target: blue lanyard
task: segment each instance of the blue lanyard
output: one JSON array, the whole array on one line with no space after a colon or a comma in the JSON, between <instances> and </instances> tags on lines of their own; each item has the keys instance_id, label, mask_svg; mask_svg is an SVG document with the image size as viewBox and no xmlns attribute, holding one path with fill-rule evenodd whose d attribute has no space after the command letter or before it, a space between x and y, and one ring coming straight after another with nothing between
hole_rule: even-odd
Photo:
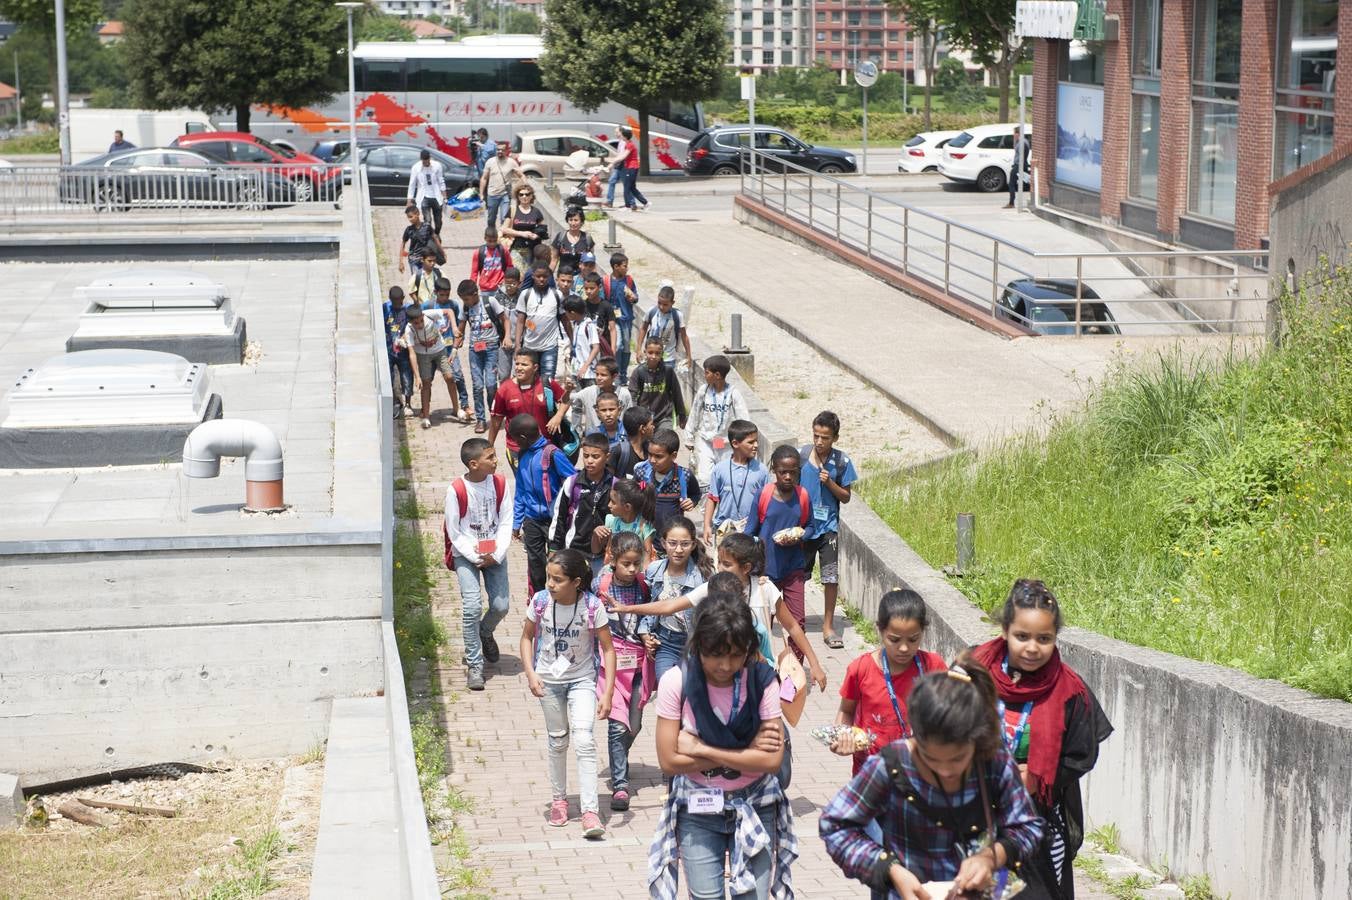
<instances>
[{"instance_id":1,"label":"blue lanyard","mask_svg":"<svg viewBox=\"0 0 1352 900\"><path fill-rule=\"evenodd\" d=\"M902 738L910 737L911 731L903 715L892 683L887 655L885 650L881 650L880 654L884 679L892 706L902 733ZM918 653L913 660L919 674L923 676L924 668Z\"/></svg>"},{"instance_id":2,"label":"blue lanyard","mask_svg":"<svg viewBox=\"0 0 1352 900\"><path fill-rule=\"evenodd\" d=\"M743 673L739 672L734 678L734 683L732 687L732 694L731 705L728 717L729 724L735 715L740 697L740 688L741 682L739 676Z\"/></svg>"},{"instance_id":3,"label":"blue lanyard","mask_svg":"<svg viewBox=\"0 0 1352 900\"><path fill-rule=\"evenodd\" d=\"M1011 738L1006 738L1006 744L1011 755L1015 754L1027 725L1029 717L1034 705L1033 701L1029 701L1024 704L1020 718ZM1001 724L1001 734L1004 735L1006 707L1003 701L997 701L997 709Z\"/></svg>"}]
</instances>

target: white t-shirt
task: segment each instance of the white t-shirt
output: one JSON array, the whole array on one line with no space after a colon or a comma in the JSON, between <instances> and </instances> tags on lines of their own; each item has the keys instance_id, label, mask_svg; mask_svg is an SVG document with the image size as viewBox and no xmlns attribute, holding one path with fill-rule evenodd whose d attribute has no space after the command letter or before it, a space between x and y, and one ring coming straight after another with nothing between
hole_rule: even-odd
<instances>
[{"instance_id":1,"label":"white t-shirt","mask_svg":"<svg viewBox=\"0 0 1352 900\"><path fill-rule=\"evenodd\" d=\"M537 675L546 683L567 683L596 679L594 656L596 645L595 630L608 624L608 615L601 600L594 594L586 592L572 605L557 605L545 591L540 591L547 596L538 620L536 616L537 599L533 598L527 609L527 619L537 625L537 639L534 666ZM556 675L554 668L557 659L565 659L569 667Z\"/></svg>"},{"instance_id":2,"label":"white t-shirt","mask_svg":"<svg viewBox=\"0 0 1352 900\"><path fill-rule=\"evenodd\" d=\"M588 361L593 349L599 342L599 336L596 323L586 317L572 325L571 355L574 377L591 379L595 378L595 357ZM581 368L584 362L589 362L585 369Z\"/></svg>"},{"instance_id":3,"label":"white t-shirt","mask_svg":"<svg viewBox=\"0 0 1352 900\"><path fill-rule=\"evenodd\" d=\"M447 348L441 334L441 326L445 319L445 313L438 310L424 311L421 328L416 328L411 320L407 323L403 337L404 344L420 355L433 355Z\"/></svg>"},{"instance_id":4,"label":"white t-shirt","mask_svg":"<svg viewBox=\"0 0 1352 900\"><path fill-rule=\"evenodd\" d=\"M443 201L445 196L444 168L439 161L432 159L425 167L421 159L415 163L410 172L409 201L415 200L420 205L426 200Z\"/></svg>"},{"instance_id":5,"label":"white t-shirt","mask_svg":"<svg viewBox=\"0 0 1352 900\"><path fill-rule=\"evenodd\" d=\"M518 297L516 313L526 315L526 324L522 346L527 350L544 351L554 348L559 344L560 331L558 319L561 299L557 290L547 288L542 296L532 285L522 290Z\"/></svg>"},{"instance_id":6,"label":"white t-shirt","mask_svg":"<svg viewBox=\"0 0 1352 900\"><path fill-rule=\"evenodd\" d=\"M462 519L459 513L459 502L452 485L448 487L445 504L445 521L448 535L458 556L471 561L478 559L480 540L495 540L494 558L500 565L504 560L510 543L513 502L513 488L511 478L505 479L502 504L499 508L493 477L488 477L478 482L462 479L466 489L466 515Z\"/></svg>"}]
</instances>

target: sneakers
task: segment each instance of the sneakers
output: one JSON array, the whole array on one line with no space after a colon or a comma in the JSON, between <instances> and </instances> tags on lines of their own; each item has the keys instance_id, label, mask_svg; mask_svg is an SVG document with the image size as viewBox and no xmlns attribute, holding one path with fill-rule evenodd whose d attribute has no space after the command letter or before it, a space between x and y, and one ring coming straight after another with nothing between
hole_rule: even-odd
<instances>
[{"instance_id":1,"label":"sneakers","mask_svg":"<svg viewBox=\"0 0 1352 900\"><path fill-rule=\"evenodd\" d=\"M468 673L466 685L468 690L473 691L481 691L485 690L485 680L482 671L477 669L470 669Z\"/></svg>"},{"instance_id":2,"label":"sneakers","mask_svg":"<svg viewBox=\"0 0 1352 900\"><path fill-rule=\"evenodd\" d=\"M425 417L421 419L421 427L424 429L430 429L432 424L430 418Z\"/></svg>"},{"instance_id":3,"label":"sneakers","mask_svg":"<svg viewBox=\"0 0 1352 900\"><path fill-rule=\"evenodd\" d=\"M610 808L614 811L625 811L629 809L630 803L630 796L627 790L619 789L613 792L610 802Z\"/></svg>"},{"instance_id":4,"label":"sneakers","mask_svg":"<svg viewBox=\"0 0 1352 900\"><path fill-rule=\"evenodd\" d=\"M604 836L605 830L596 812L586 812L582 814L581 822L584 837L588 839L598 839Z\"/></svg>"},{"instance_id":5,"label":"sneakers","mask_svg":"<svg viewBox=\"0 0 1352 900\"><path fill-rule=\"evenodd\" d=\"M500 658L500 649L492 633L482 630L480 632L482 651L485 660L490 663L497 663Z\"/></svg>"},{"instance_id":6,"label":"sneakers","mask_svg":"<svg viewBox=\"0 0 1352 900\"><path fill-rule=\"evenodd\" d=\"M552 801L550 808L547 823L553 827L561 827L566 826L568 819L568 802L565 798Z\"/></svg>"},{"instance_id":7,"label":"sneakers","mask_svg":"<svg viewBox=\"0 0 1352 900\"><path fill-rule=\"evenodd\" d=\"M405 414L405 406L395 403L393 411L393 418L397 420L403 418Z\"/></svg>"}]
</instances>

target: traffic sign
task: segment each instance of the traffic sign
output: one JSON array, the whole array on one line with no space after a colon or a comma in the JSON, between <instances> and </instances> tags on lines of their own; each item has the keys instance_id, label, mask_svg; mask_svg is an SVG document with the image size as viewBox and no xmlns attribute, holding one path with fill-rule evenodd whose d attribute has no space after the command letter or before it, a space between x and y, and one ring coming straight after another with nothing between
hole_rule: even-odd
<instances>
[{"instance_id":1,"label":"traffic sign","mask_svg":"<svg viewBox=\"0 0 1352 900\"><path fill-rule=\"evenodd\" d=\"M854 81L860 86L866 88L875 84L878 77L878 68L876 64L871 61L863 61L857 64L854 73Z\"/></svg>"}]
</instances>

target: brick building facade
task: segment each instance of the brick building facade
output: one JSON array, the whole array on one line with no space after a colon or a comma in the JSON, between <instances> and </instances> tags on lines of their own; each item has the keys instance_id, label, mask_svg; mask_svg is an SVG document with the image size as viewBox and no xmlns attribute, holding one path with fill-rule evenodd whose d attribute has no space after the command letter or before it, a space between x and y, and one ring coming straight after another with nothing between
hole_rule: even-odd
<instances>
[{"instance_id":1,"label":"brick building facade","mask_svg":"<svg viewBox=\"0 0 1352 900\"><path fill-rule=\"evenodd\" d=\"M880 0L816 0L812 3L813 11L812 31L813 37L811 63L828 66L835 70L852 70L858 60L873 59L882 71L907 71L914 67L914 51L903 13Z\"/></svg>"},{"instance_id":2,"label":"brick building facade","mask_svg":"<svg viewBox=\"0 0 1352 900\"><path fill-rule=\"evenodd\" d=\"M1116 22L1116 39L1093 42L1034 38L1034 155L1039 171L1038 191L1044 202L1173 243L1209 249L1255 248L1268 238L1269 184L1320 160L1352 137L1352 79L1334 79L1339 48L1352 48L1352 1L1324 0L1107 0L1108 38Z\"/></svg>"}]
</instances>

